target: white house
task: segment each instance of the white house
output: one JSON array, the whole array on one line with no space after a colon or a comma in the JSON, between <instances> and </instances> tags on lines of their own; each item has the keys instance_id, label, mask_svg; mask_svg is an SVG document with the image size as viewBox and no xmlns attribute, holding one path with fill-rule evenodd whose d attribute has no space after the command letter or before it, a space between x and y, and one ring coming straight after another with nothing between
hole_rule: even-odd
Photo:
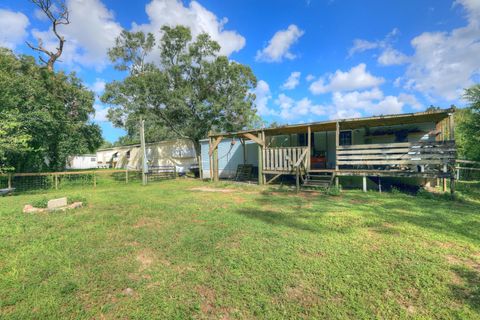
<instances>
[{"instance_id":1,"label":"white house","mask_svg":"<svg viewBox=\"0 0 480 320\"><path fill-rule=\"evenodd\" d=\"M68 158L66 168L69 169L73 169L77 170L82 169L90 169L97 168L97 155L95 154L86 154L82 155L75 155Z\"/></svg>"},{"instance_id":2,"label":"white house","mask_svg":"<svg viewBox=\"0 0 480 320\"><path fill-rule=\"evenodd\" d=\"M193 142L187 139L177 139L175 140L169 140L151 143L146 144L147 161L149 166L175 166L177 172L183 173L188 171L191 166L199 164L198 163ZM100 168L136 169L141 170L141 149L139 144L134 145L123 146L97 150L97 166Z\"/></svg>"}]
</instances>

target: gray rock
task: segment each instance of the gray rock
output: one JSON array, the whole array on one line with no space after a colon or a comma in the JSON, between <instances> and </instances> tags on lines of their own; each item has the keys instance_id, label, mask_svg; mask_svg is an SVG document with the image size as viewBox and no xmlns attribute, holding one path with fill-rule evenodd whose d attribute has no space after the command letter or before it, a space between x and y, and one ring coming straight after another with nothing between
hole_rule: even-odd
<instances>
[{"instance_id":1,"label":"gray rock","mask_svg":"<svg viewBox=\"0 0 480 320\"><path fill-rule=\"evenodd\" d=\"M62 198L49 200L47 206L48 210L55 210L63 208L67 206L67 198L65 197Z\"/></svg>"}]
</instances>

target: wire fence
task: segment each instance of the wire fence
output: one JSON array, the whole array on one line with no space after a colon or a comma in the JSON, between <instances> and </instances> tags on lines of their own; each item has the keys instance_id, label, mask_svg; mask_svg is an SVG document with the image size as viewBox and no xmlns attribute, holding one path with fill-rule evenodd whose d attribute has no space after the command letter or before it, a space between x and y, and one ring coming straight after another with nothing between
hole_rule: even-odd
<instances>
[{"instance_id":1,"label":"wire fence","mask_svg":"<svg viewBox=\"0 0 480 320\"><path fill-rule=\"evenodd\" d=\"M0 189L13 189L17 192L26 192L53 189L78 188L78 187L87 188L92 188L111 185L126 184L135 183L140 184L142 180L142 175L141 171L123 170L94 170L92 171L73 171L45 173L27 173L5 174L0 175Z\"/></svg>"},{"instance_id":2,"label":"wire fence","mask_svg":"<svg viewBox=\"0 0 480 320\"><path fill-rule=\"evenodd\" d=\"M479 181L480 179L480 162L475 161L463 160L457 160L456 163L456 179L459 181Z\"/></svg>"}]
</instances>

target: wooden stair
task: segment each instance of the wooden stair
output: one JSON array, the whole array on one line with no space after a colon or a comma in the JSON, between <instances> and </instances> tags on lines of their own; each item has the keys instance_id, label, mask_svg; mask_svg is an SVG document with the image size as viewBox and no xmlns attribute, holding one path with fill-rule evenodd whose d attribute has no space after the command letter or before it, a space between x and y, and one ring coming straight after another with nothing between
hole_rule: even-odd
<instances>
[{"instance_id":1,"label":"wooden stair","mask_svg":"<svg viewBox=\"0 0 480 320\"><path fill-rule=\"evenodd\" d=\"M304 182L302 186L308 188L323 189L327 189L332 185L334 178L334 173L332 172L307 172L307 174L304 180Z\"/></svg>"}]
</instances>

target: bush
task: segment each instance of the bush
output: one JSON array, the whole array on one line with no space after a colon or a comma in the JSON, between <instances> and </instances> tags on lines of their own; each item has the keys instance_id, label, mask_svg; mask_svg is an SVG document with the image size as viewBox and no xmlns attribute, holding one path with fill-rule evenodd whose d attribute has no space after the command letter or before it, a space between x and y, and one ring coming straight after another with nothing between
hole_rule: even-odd
<instances>
[{"instance_id":1,"label":"bush","mask_svg":"<svg viewBox=\"0 0 480 320\"><path fill-rule=\"evenodd\" d=\"M324 192L328 195L333 196L340 196L341 192L341 187L333 186L329 188Z\"/></svg>"},{"instance_id":2,"label":"bush","mask_svg":"<svg viewBox=\"0 0 480 320\"><path fill-rule=\"evenodd\" d=\"M70 196L72 197L67 197L67 201L69 205L70 204L77 202L82 202L84 207L85 206L87 205L87 199L85 197L79 196Z\"/></svg>"},{"instance_id":3,"label":"bush","mask_svg":"<svg viewBox=\"0 0 480 320\"><path fill-rule=\"evenodd\" d=\"M32 201L31 205L36 208L47 208L49 199L47 197L43 197L43 198Z\"/></svg>"}]
</instances>

